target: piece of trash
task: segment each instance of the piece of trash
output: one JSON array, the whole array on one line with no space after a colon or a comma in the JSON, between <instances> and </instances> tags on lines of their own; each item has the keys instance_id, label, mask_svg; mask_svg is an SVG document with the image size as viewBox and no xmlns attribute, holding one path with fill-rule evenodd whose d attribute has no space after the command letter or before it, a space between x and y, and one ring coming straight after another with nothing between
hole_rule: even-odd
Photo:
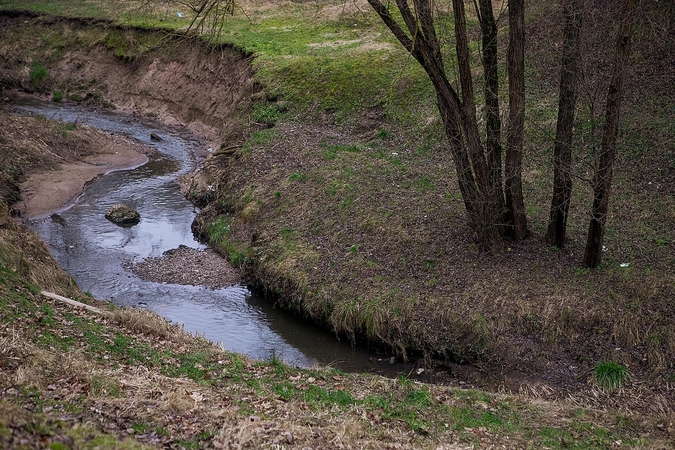
<instances>
[{"instance_id":1,"label":"piece of trash","mask_svg":"<svg viewBox=\"0 0 675 450\"><path fill-rule=\"evenodd\" d=\"M621 268L625 268L630 266L630 263L621 263L620 266Z\"/></svg>"},{"instance_id":2,"label":"piece of trash","mask_svg":"<svg viewBox=\"0 0 675 450\"><path fill-rule=\"evenodd\" d=\"M602 251L605 252L607 251L607 247L603 245L602 247Z\"/></svg>"},{"instance_id":3,"label":"piece of trash","mask_svg":"<svg viewBox=\"0 0 675 450\"><path fill-rule=\"evenodd\" d=\"M182 18L184 17L183 13L179 12L177 12L176 15L177 17Z\"/></svg>"},{"instance_id":4,"label":"piece of trash","mask_svg":"<svg viewBox=\"0 0 675 450\"><path fill-rule=\"evenodd\" d=\"M211 153L213 150L210 146L207 150L207 152Z\"/></svg>"}]
</instances>

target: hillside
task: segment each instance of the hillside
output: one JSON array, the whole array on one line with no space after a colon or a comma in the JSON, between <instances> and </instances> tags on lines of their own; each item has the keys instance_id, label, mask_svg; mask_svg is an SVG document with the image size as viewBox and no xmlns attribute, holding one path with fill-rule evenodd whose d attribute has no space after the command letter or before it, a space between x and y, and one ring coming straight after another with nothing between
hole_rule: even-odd
<instances>
[{"instance_id":1,"label":"hillside","mask_svg":"<svg viewBox=\"0 0 675 450\"><path fill-rule=\"evenodd\" d=\"M488 388L522 391L547 400L571 399L583 408L604 408L641 414L663 427L653 428L657 440L671 433L675 340L672 324L675 311L675 262L671 256L675 242L675 101L673 97L675 53L674 11L656 3L645 2L637 20L632 65L622 112L619 158L617 162L602 267L591 271L581 265L592 195L589 180L597 145L612 49L613 22L604 20L600 10L589 10L586 23L583 95L578 112L573 195L567 247L559 251L543 242L551 196L561 22L558 10L546 2L530 2L527 11L527 108L524 187L531 237L487 255L479 250L468 227L429 81L364 4L247 3L229 19L216 39L221 52L241 51L237 64L246 88L231 91L226 83L220 92L233 92L237 99L214 120L204 111L189 119L192 109L178 110L140 101L114 77L101 82L102 72L71 70L94 54L130 72L155 58L153 52L168 53L176 49L166 31L187 26L172 9L120 11L115 25L104 21L112 15L98 2L50 2L48 16L3 17L4 90L21 89L51 95L58 91L82 96L99 89L102 101L187 124L220 146L187 193L204 208L192 228L246 273L250 283L267 293L270 299L355 341L369 340L402 355L441 362L457 379ZM603 393L596 388L595 371L604 360L626 366L632 376L617 393ZM194 86L178 105L212 82L204 74L231 81L227 55L223 66L200 67ZM460 432L460 436L430 433L432 441L405 441L412 446L452 441L473 442ZM26 81L33 64L40 62L51 74L40 87ZM44 10L46 2L1 2L0 6ZM349 411L365 407L358 394L351 393ZM215 186L216 199L203 203L205 186ZM598 438L585 446L610 446ZM195 65L184 53L178 59ZM618 422L606 426L619 433ZM378 446L356 440L353 445ZM38 43L32 36L49 36ZM627 439L636 438L628 426ZM567 438L553 438L561 446Z\"/></svg>"}]
</instances>

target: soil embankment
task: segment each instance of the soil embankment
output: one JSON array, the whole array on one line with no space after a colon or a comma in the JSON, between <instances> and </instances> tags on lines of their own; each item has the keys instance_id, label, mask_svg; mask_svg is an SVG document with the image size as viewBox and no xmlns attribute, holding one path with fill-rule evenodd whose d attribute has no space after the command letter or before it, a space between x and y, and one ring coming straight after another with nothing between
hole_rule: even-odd
<instances>
[{"instance_id":1,"label":"soil embankment","mask_svg":"<svg viewBox=\"0 0 675 450\"><path fill-rule=\"evenodd\" d=\"M7 88L19 88L30 92L45 93L52 96L56 91L61 99L116 108L159 119L166 124L179 124L208 139L219 142L224 137L231 140L242 139L248 130L251 98L257 89L249 59L228 45L209 46L197 39L167 32L126 28L99 22L94 26L83 20L68 20L43 16L19 19L0 14L0 54L5 68L0 76L0 84ZM26 50L25 43L31 41L36 32L43 37L42 42ZM42 74L35 72L35 67L44 67Z\"/></svg>"},{"instance_id":2,"label":"soil embankment","mask_svg":"<svg viewBox=\"0 0 675 450\"><path fill-rule=\"evenodd\" d=\"M201 150L201 156L224 137L231 140L243 139L249 127L247 113L255 87L249 60L229 46L207 46L195 39L171 35L166 32L126 29L101 23L92 28L84 21L36 17L19 19L0 14L0 55L3 61L3 70L0 79L4 98L11 100L13 89L51 96L58 100L110 107L158 119L165 123L183 125L208 141ZM108 136L83 127L75 131L75 124L64 124L59 131L65 139L60 143L43 140L36 130L43 125L38 121L3 116L3 132L8 145L15 145L5 155L1 194L18 211L29 217L48 213L65 205L77 196L85 182L107 171L139 165L146 160L143 155L147 150L118 136ZM43 45L28 50L24 47L34 32L44 36ZM22 202L18 203L18 183L22 183ZM59 149L50 153L50 146ZM11 166L17 170L4 170Z\"/></svg>"},{"instance_id":3,"label":"soil embankment","mask_svg":"<svg viewBox=\"0 0 675 450\"><path fill-rule=\"evenodd\" d=\"M364 112L351 125L338 123L328 110L312 123L279 123L273 130L257 133L243 146L241 138L258 127L250 126L246 109L256 88L247 59L227 47L209 48L165 34L101 25L94 31L81 22L35 18L30 31L7 20L3 27L3 53L16 88L58 90L69 100L103 104L109 103L191 128L228 143L215 150L192 193L205 207L194 228L204 237L219 236L218 248L247 269L280 303L353 338L364 335L386 342L403 352L411 348L438 352L459 362L478 361L486 365L488 382L517 389L522 385L537 386L538 393L560 398L569 391L584 392L593 382L593 366L606 358L628 365L637 380L634 395L626 394L621 401L640 403L645 389L670 400L675 393L664 380L673 375L674 335L672 331L672 267L664 255L673 231L654 227L672 221L659 205L671 205L673 199L656 190L663 180L655 182L648 197L632 181L642 179L638 163L618 167L626 173L615 194L633 220L614 220L615 234L608 237L607 267L593 273L582 269L576 261L583 250L581 226L587 219L582 208L577 208L567 250L555 252L537 237L491 256L478 252L472 245L452 175L450 154L432 140L418 146L415 138L396 131L376 107ZM541 229L550 198L543 173L551 168L547 155L540 151L527 161L525 187L535 206L533 226ZM59 50L36 48L20 57L20 42L36 31L60 42ZM44 82L27 82L32 65L40 59L51 69ZM635 234L642 213L636 209L650 210L649 233ZM655 168L661 161L648 154L634 159ZM587 205L589 190L577 189L575 201ZM631 260L628 271L619 264Z\"/></svg>"}]
</instances>

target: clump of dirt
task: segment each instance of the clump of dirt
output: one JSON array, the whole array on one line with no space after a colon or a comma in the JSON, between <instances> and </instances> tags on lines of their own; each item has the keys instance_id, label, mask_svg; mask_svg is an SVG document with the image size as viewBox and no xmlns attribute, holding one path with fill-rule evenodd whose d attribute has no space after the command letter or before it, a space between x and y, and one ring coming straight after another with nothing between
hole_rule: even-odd
<instances>
[{"instance_id":1,"label":"clump of dirt","mask_svg":"<svg viewBox=\"0 0 675 450\"><path fill-rule=\"evenodd\" d=\"M144 280L173 284L192 285L201 285L211 289L217 289L240 283L242 279L241 273L230 265L214 251L208 248L200 250L181 245L176 249L168 250L160 257L147 258L141 262L132 264L129 266L132 271Z\"/></svg>"}]
</instances>

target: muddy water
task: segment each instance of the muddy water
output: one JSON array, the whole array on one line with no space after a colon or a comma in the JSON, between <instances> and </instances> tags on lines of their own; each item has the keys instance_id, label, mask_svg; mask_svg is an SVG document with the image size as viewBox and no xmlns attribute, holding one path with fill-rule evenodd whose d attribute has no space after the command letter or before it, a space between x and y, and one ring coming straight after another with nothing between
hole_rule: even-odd
<instances>
[{"instance_id":1,"label":"muddy water","mask_svg":"<svg viewBox=\"0 0 675 450\"><path fill-rule=\"evenodd\" d=\"M204 246L193 239L191 224L198 211L181 194L176 178L194 168L195 162L192 155L199 142L183 130L167 128L132 116L51 103L28 102L16 107L19 114L39 114L52 119L86 124L109 132L127 135L159 150L148 163L138 168L110 173L89 184L74 204L55 215L31 221L31 225L49 245L57 261L75 279L82 290L90 293L97 298L108 299L118 305L146 307L193 332L204 334L210 340L222 343L224 348L258 359L265 359L275 355L290 364L305 367L317 364L330 364L346 371L369 371L381 373L408 371L408 366L389 367L384 358L339 341L331 334L275 308L266 300L256 297L243 285L214 290L198 287L143 281L125 267L148 257L155 257L180 245L200 249ZM136 208L143 218L138 225L130 228L118 227L104 218L104 213L110 205L121 202ZM161 142L153 142L150 137L151 132L162 136Z\"/></svg>"}]
</instances>

